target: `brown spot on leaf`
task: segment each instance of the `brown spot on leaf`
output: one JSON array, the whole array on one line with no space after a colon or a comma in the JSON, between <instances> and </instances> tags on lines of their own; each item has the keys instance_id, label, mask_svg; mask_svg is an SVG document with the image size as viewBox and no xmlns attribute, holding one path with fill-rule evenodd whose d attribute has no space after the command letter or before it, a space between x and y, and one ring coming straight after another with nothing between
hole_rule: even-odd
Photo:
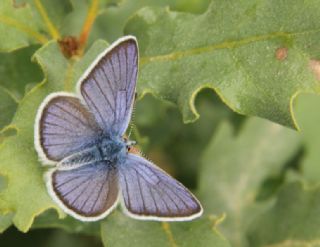
<instances>
[{"instance_id":1,"label":"brown spot on leaf","mask_svg":"<svg viewBox=\"0 0 320 247\"><path fill-rule=\"evenodd\" d=\"M58 41L61 50L65 57L70 58L76 55L79 55L79 42L77 38L78 37L70 36L66 36L59 40Z\"/></svg>"},{"instance_id":2,"label":"brown spot on leaf","mask_svg":"<svg viewBox=\"0 0 320 247\"><path fill-rule=\"evenodd\" d=\"M277 49L275 55L277 60L282 61L286 59L288 54L288 48L284 47L281 47Z\"/></svg>"},{"instance_id":3,"label":"brown spot on leaf","mask_svg":"<svg viewBox=\"0 0 320 247\"><path fill-rule=\"evenodd\" d=\"M320 61L318 60L310 60L309 65L309 66L313 72L316 77L317 80L320 80Z\"/></svg>"},{"instance_id":4,"label":"brown spot on leaf","mask_svg":"<svg viewBox=\"0 0 320 247\"><path fill-rule=\"evenodd\" d=\"M25 1L13 0L12 3L13 3L13 7L16 8L22 8L26 6L26 2Z\"/></svg>"}]
</instances>

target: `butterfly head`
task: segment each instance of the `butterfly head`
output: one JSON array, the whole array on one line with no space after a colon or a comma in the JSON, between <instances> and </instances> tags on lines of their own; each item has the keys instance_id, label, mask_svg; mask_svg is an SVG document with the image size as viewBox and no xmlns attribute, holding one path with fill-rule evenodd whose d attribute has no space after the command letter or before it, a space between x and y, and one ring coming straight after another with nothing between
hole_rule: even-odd
<instances>
[{"instance_id":1,"label":"butterfly head","mask_svg":"<svg viewBox=\"0 0 320 247\"><path fill-rule=\"evenodd\" d=\"M123 139L125 143L127 151L130 151L133 146L137 145L137 142L132 140L127 139L129 138L124 137Z\"/></svg>"}]
</instances>

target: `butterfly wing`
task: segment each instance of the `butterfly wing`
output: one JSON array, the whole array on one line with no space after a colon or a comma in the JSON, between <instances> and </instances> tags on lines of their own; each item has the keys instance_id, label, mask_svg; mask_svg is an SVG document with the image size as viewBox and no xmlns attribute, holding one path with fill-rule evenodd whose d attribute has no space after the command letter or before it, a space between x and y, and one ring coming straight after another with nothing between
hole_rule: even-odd
<instances>
[{"instance_id":1,"label":"butterfly wing","mask_svg":"<svg viewBox=\"0 0 320 247\"><path fill-rule=\"evenodd\" d=\"M95 221L103 218L108 215L117 204L118 198L118 179L117 172L112 165L109 164L105 161L101 161L69 170L65 170L53 169L47 173L47 186L51 196L60 206L65 212L82 221Z\"/></svg>"},{"instance_id":2,"label":"butterfly wing","mask_svg":"<svg viewBox=\"0 0 320 247\"><path fill-rule=\"evenodd\" d=\"M136 39L131 36L127 36L112 45L97 58L87 70L79 81L78 85L80 93L101 127L110 134L123 135L128 126L131 116L135 91L138 67L138 49Z\"/></svg>"},{"instance_id":3,"label":"butterfly wing","mask_svg":"<svg viewBox=\"0 0 320 247\"><path fill-rule=\"evenodd\" d=\"M122 203L126 213L133 218L169 221L189 220L197 217L202 214L202 207L198 201L183 185L155 166L150 162L143 158L133 154L128 154L128 158L127 162L119 167L120 184L122 195Z\"/></svg>"},{"instance_id":4,"label":"butterfly wing","mask_svg":"<svg viewBox=\"0 0 320 247\"><path fill-rule=\"evenodd\" d=\"M48 96L39 108L35 125L35 146L40 157L46 163L54 163L89 146L98 138L101 131L93 116L81 103L79 99L70 94L62 93L56 93Z\"/></svg>"}]
</instances>

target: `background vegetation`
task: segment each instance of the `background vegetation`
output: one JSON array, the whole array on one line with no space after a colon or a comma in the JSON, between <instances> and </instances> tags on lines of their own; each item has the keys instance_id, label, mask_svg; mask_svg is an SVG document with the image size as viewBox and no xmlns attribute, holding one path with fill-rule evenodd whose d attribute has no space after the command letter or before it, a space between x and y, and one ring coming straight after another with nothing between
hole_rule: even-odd
<instances>
[{"instance_id":1,"label":"background vegetation","mask_svg":"<svg viewBox=\"0 0 320 247\"><path fill-rule=\"evenodd\" d=\"M171 246L216 246L319 246L320 232L320 158L319 154L320 144L320 96L320 0L258 0L134 0L2 0L0 4L0 230L0 246L122 246ZM42 177L45 170L40 164L33 145L34 119L39 105L49 93L57 91L73 91L76 81L94 58L113 41L125 34L133 34L138 39L141 58L139 67L138 98L132 130L144 153L157 164L193 190L204 206L204 215L196 221L179 223L168 223L137 221L124 216L119 209L100 222L83 223L65 215L48 196Z\"/></svg>"}]
</instances>

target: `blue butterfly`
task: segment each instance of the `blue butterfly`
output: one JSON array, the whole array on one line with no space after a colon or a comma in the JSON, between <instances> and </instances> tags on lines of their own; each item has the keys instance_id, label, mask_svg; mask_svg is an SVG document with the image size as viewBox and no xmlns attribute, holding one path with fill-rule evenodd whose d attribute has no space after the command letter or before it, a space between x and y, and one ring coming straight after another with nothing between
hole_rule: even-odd
<instances>
[{"instance_id":1,"label":"blue butterfly","mask_svg":"<svg viewBox=\"0 0 320 247\"><path fill-rule=\"evenodd\" d=\"M120 200L124 212L129 216L136 219L171 221L191 220L201 215L203 210L198 200L181 184L149 161L129 151L134 142L126 139L124 134L129 124L133 107L138 69L138 45L135 37L127 36L118 40L96 58L77 83L78 95L62 92L50 94L42 103L38 111L35 126L35 146L42 163L54 165L46 174L45 179L49 194L58 205L68 214L82 221L95 221L106 217L117 205Z\"/></svg>"}]
</instances>

